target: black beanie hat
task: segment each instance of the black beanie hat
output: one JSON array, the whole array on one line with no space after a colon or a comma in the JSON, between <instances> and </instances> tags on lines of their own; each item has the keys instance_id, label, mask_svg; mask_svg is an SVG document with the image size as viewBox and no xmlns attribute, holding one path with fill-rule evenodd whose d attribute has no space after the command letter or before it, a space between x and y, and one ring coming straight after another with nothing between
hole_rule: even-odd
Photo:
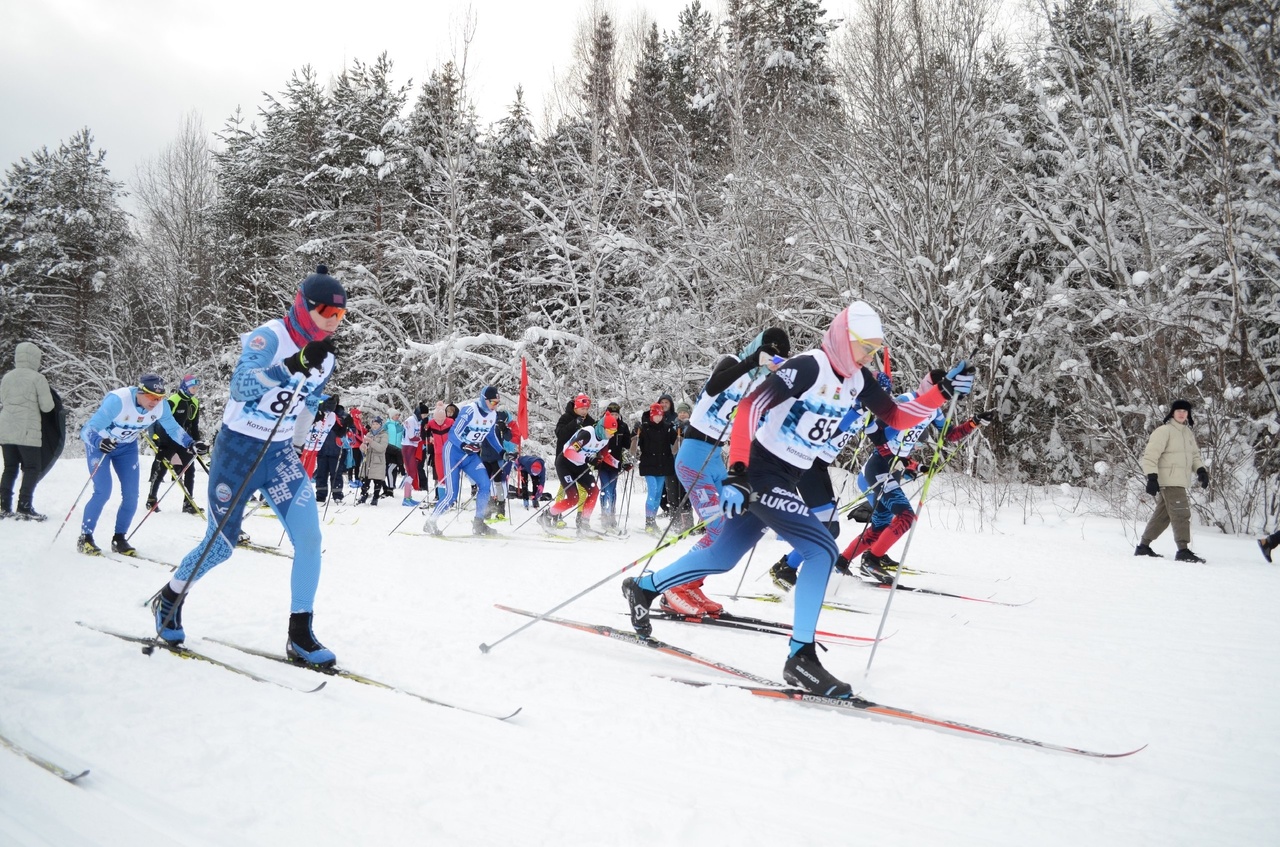
<instances>
[{"instance_id":1,"label":"black beanie hat","mask_svg":"<svg viewBox=\"0 0 1280 847\"><path fill-rule=\"evenodd\" d=\"M767 349L774 351L779 355L786 357L790 355L790 342L788 336L784 329L773 327L765 329L762 334L761 347Z\"/></svg>"},{"instance_id":2,"label":"black beanie hat","mask_svg":"<svg viewBox=\"0 0 1280 847\"><path fill-rule=\"evenodd\" d=\"M1188 412L1187 425L1194 425L1194 420L1191 413L1193 408L1192 403L1185 399L1180 398L1173 401L1170 405L1170 409L1163 421L1167 422L1172 419L1173 412L1180 409Z\"/></svg>"}]
</instances>

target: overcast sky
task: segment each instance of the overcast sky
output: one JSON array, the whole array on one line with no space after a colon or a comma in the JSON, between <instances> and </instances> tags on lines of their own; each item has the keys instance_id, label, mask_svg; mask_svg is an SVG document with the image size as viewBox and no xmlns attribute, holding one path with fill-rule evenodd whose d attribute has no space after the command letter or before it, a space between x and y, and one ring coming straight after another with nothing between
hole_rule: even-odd
<instances>
[{"instance_id":1,"label":"overcast sky","mask_svg":"<svg viewBox=\"0 0 1280 847\"><path fill-rule=\"evenodd\" d=\"M468 4L478 20L470 58L471 90L485 124L501 118L520 83L539 122L542 99L571 63L573 35L591 0L401 0L311 0L305 3L255 0L0 0L0 171L43 146L53 147L88 125L114 177L131 182L136 166L173 141L182 115L195 109L210 131L219 129L238 106L254 117L265 92L279 93L294 70L312 64L323 82L340 73L354 57L369 62L385 49L394 62L396 82L414 81L415 90L434 68L451 57ZM623 29L644 13L664 30L675 29L678 12L691 0L616 0L605 5ZM703 0L703 5L719 15L719 0Z\"/></svg>"}]
</instances>

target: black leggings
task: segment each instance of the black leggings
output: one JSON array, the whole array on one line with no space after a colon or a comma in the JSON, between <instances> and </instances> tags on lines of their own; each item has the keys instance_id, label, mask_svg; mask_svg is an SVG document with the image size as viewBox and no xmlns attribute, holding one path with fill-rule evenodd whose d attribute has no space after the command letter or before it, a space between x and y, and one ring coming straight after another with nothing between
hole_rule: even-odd
<instances>
[{"instance_id":1,"label":"black leggings","mask_svg":"<svg viewBox=\"0 0 1280 847\"><path fill-rule=\"evenodd\" d=\"M0 479L0 499L7 504L11 502L13 488L20 467L22 472L22 481L18 495L18 505L30 507L36 486L40 475L41 449L37 446L24 446L5 444L0 446L3 454L4 471Z\"/></svg>"}]
</instances>

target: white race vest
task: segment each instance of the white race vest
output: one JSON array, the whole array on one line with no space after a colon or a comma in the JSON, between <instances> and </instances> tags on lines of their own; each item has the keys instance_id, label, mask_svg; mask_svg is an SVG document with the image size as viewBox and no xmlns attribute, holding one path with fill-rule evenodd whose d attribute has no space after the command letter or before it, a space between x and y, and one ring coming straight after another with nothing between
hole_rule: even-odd
<instances>
[{"instance_id":1,"label":"white race vest","mask_svg":"<svg viewBox=\"0 0 1280 847\"><path fill-rule=\"evenodd\" d=\"M718 441L727 441L729 436L729 424L738 404L753 384L752 373L748 372L739 378L719 394L711 395L704 390L698 398L690 415L690 424L700 432Z\"/></svg>"},{"instance_id":2,"label":"white race vest","mask_svg":"<svg viewBox=\"0 0 1280 847\"><path fill-rule=\"evenodd\" d=\"M840 423L862 389L862 369L847 379L841 379L833 370L825 353L819 349L800 354L814 358L819 366L819 374L815 383L802 395L769 410L756 431L756 440L778 458L798 468L809 469L816 457L837 434ZM785 380L785 366L774 374Z\"/></svg>"},{"instance_id":3,"label":"white race vest","mask_svg":"<svg viewBox=\"0 0 1280 847\"><path fill-rule=\"evenodd\" d=\"M292 440L298 414L308 397L319 389L333 370L336 358L328 354L321 366L321 374L293 374L290 383L268 389L258 400L246 402L229 399L223 417L223 425L236 432L261 440L266 440L275 426L273 441ZM275 333L277 340L277 350L267 368L277 365L300 349L290 337L283 321L278 319L270 321L257 329L265 329ZM285 416L275 425L283 412Z\"/></svg>"},{"instance_id":4,"label":"white race vest","mask_svg":"<svg viewBox=\"0 0 1280 847\"><path fill-rule=\"evenodd\" d=\"M149 428L163 415L165 407L163 401L159 403L150 411L140 411L134 399L132 389L125 387L108 392L121 400L121 410L106 429L107 436L119 443L126 443L138 440L142 432Z\"/></svg>"}]
</instances>

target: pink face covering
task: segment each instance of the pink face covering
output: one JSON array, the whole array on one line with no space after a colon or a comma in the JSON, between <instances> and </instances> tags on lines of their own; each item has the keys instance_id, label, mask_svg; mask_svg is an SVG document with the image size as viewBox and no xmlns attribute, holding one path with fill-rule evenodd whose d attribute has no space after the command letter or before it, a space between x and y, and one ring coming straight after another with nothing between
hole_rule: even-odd
<instances>
[{"instance_id":1,"label":"pink face covering","mask_svg":"<svg viewBox=\"0 0 1280 847\"><path fill-rule=\"evenodd\" d=\"M291 307L284 320L291 339L300 348L310 341L316 341L323 340L331 334L317 326L311 316L305 300L300 289Z\"/></svg>"},{"instance_id":2,"label":"pink face covering","mask_svg":"<svg viewBox=\"0 0 1280 847\"><path fill-rule=\"evenodd\" d=\"M432 418L437 423L443 423L446 416L444 402L438 402L434 408Z\"/></svg>"},{"instance_id":3,"label":"pink face covering","mask_svg":"<svg viewBox=\"0 0 1280 847\"><path fill-rule=\"evenodd\" d=\"M855 363L853 350L854 336L866 340L883 338L883 329L879 318L870 305L862 301L855 301L835 317L824 335L821 346L837 374L845 378L851 376L859 370L859 366Z\"/></svg>"}]
</instances>

